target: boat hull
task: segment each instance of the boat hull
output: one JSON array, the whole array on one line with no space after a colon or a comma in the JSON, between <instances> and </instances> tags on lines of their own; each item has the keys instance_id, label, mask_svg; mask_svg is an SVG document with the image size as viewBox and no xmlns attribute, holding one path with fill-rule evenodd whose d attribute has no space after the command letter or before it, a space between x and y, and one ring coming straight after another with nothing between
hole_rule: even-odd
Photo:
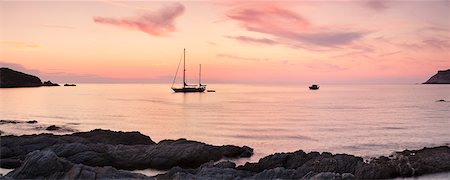
<instances>
[{"instance_id":1,"label":"boat hull","mask_svg":"<svg viewBox=\"0 0 450 180\"><path fill-rule=\"evenodd\" d=\"M204 92L205 90L205 88L203 87L197 88L199 87L191 88L186 87L184 88L172 88L173 91L177 93L180 93L178 92L182 93L197 92Z\"/></svg>"}]
</instances>

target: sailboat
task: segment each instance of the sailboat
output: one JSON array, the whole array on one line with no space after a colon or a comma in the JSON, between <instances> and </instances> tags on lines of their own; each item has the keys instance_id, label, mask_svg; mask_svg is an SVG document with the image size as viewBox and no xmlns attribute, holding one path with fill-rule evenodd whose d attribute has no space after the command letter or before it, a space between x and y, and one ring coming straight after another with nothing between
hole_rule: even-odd
<instances>
[{"instance_id":1,"label":"sailboat","mask_svg":"<svg viewBox=\"0 0 450 180\"><path fill-rule=\"evenodd\" d=\"M178 65L177 71L174 78L171 89L175 92L181 92L185 93L190 92L204 92L206 88L206 85L201 84L201 65L200 63L199 70L199 81L198 85L188 85L186 82L186 76L185 71L186 73L185 63L186 51L184 48L183 55L183 86L181 87L174 87L175 80L179 69L179 67Z\"/></svg>"}]
</instances>

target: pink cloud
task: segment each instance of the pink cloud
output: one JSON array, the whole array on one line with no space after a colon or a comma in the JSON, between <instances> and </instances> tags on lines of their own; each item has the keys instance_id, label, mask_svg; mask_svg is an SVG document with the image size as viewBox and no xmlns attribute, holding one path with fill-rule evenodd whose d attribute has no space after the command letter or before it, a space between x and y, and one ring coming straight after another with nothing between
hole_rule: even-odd
<instances>
[{"instance_id":1,"label":"pink cloud","mask_svg":"<svg viewBox=\"0 0 450 180\"><path fill-rule=\"evenodd\" d=\"M388 7L386 3L386 0L370 0L365 2L365 6L376 11L381 11L387 9L388 9Z\"/></svg>"},{"instance_id":2,"label":"pink cloud","mask_svg":"<svg viewBox=\"0 0 450 180\"><path fill-rule=\"evenodd\" d=\"M235 59L239 60L252 61L267 61L270 59L263 58L265 59L258 58L242 57L237 55L231 54L217 54L217 57L222 58Z\"/></svg>"},{"instance_id":3,"label":"pink cloud","mask_svg":"<svg viewBox=\"0 0 450 180\"><path fill-rule=\"evenodd\" d=\"M362 38L367 33L365 32L340 30L332 31L328 28L318 27L314 27L310 21L306 18L297 13L290 10L284 7L278 6L274 4L252 4L252 6L245 5L235 7L226 13L226 16L230 19L238 22L240 26L249 31L267 34L275 37L276 41L269 39L250 38L241 36L235 36L238 41L249 43L259 43L271 45L276 44L284 44L296 48L309 46L322 47L333 47L350 44L354 41ZM334 30L336 28L330 28Z\"/></svg>"},{"instance_id":4,"label":"pink cloud","mask_svg":"<svg viewBox=\"0 0 450 180\"><path fill-rule=\"evenodd\" d=\"M294 30L300 31L305 29L310 26L310 22L305 18L287 9L275 6L276 5L262 5L246 6L242 6L232 9L225 15L229 18L234 20L239 21L241 26L250 31L262 32L263 33L276 34Z\"/></svg>"},{"instance_id":5,"label":"pink cloud","mask_svg":"<svg viewBox=\"0 0 450 180\"><path fill-rule=\"evenodd\" d=\"M270 45L277 44L277 42L271 39L265 38L256 38L245 36L224 36L231 39L235 39L235 40L247 43L262 44L266 44Z\"/></svg>"},{"instance_id":6,"label":"pink cloud","mask_svg":"<svg viewBox=\"0 0 450 180\"><path fill-rule=\"evenodd\" d=\"M156 36L160 36L165 35L170 32L174 32L176 28L174 24L175 19L181 15L184 11L185 7L182 4L176 3L169 6L166 6L154 12L147 12L137 17L120 18L100 17L94 17L93 19L95 23L111 25L144 32L150 35Z\"/></svg>"}]
</instances>

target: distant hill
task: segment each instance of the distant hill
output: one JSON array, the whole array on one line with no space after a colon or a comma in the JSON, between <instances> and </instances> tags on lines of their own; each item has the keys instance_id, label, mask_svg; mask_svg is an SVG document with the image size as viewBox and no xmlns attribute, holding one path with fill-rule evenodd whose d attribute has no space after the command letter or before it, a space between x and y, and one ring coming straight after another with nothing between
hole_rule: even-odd
<instances>
[{"instance_id":1,"label":"distant hill","mask_svg":"<svg viewBox=\"0 0 450 180\"><path fill-rule=\"evenodd\" d=\"M2 88L23 87L37 87L42 85L41 79L37 77L32 75L27 74L7 68L2 67L1 69L0 67L0 87Z\"/></svg>"},{"instance_id":2,"label":"distant hill","mask_svg":"<svg viewBox=\"0 0 450 180\"><path fill-rule=\"evenodd\" d=\"M427 81L422 84L450 84L450 69L446 70L437 71L439 72L433 76Z\"/></svg>"}]
</instances>

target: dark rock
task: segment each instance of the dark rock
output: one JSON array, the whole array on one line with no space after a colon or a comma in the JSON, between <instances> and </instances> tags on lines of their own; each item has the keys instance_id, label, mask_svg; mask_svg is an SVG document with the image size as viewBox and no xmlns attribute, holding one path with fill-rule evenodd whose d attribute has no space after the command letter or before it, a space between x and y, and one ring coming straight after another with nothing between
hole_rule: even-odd
<instances>
[{"instance_id":1,"label":"dark rock","mask_svg":"<svg viewBox=\"0 0 450 180\"><path fill-rule=\"evenodd\" d=\"M256 174L249 179L299 179L303 176L297 176L296 171L297 170L291 169L286 169L283 167L275 167L277 168L269 169L268 169Z\"/></svg>"},{"instance_id":2,"label":"dark rock","mask_svg":"<svg viewBox=\"0 0 450 180\"><path fill-rule=\"evenodd\" d=\"M222 161L218 163L213 166L213 167L222 168L235 168L236 166L237 165L233 162L229 161Z\"/></svg>"},{"instance_id":3,"label":"dark rock","mask_svg":"<svg viewBox=\"0 0 450 180\"><path fill-rule=\"evenodd\" d=\"M22 164L21 160L17 159L1 159L0 166L0 168L12 169L13 168L18 167Z\"/></svg>"},{"instance_id":4,"label":"dark rock","mask_svg":"<svg viewBox=\"0 0 450 180\"><path fill-rule=\"evenodd\" d=\"M400 177L408 177L426 174L450 171L450 148L446 146L432 148L425 148L420 150L410 151L406 150L395 154L394 158L380 157L374 159L367 163L364 162L362 158L351 155L343 154L334 155L330 153L323 153L321 154L316 152L306 153L302 151L298 151L291 153L278 153L264 157L257 163L247 163L243 166L239 166L235 169L259 173L266 172L256 177L259 177L296 178L306 177L311 178L315 175L313 172L317 174L324 172L330 172L348 176L348 178L353 178L366 179L381 179ZM295 173L291 176L287 177L289 173L285 174L287 172L293 173L295 168Z\"/></svg>"},{"instance_id":5,"label":"dark rock","mask_svg":"<svg viewBox=\"0 0 450 180\"><path fill-rule=\"evenodd\" d=\"M82 133L74 133L70 135L61 135L61 136L46 134L22 136L6 136L2 137L1 146L1 159L9 158L23 160L28 153L37 150L50 150L56 153L59 157L63 157L72 162L92 166L112 166L116 168L129 170L153 168L158 169L169 169L176 166L184 168L196 168L205 163L211 161L217 161L225 157L237 158L241 155L237 152L245 153L248 149L240 149L236 146L214 146L199 142L182 139L178 140L168 140L162 141L156 144L148 137L136 132L126 132L128 133L100 130L93 130L93 131ZM233 149L233 153L229 153L228 149Z\"/></svg>"},{"instance_id":6,"label":"dark rock","mask_svg":"<svg viewBox=\"0 0 450 180\"><path fill-rule=\"evenodd\" d=\"M91 167L83 165L73 163L57 156L51 151L34 151L27 156L22 166L10 172L6 176L6 178L21 179L128 179L132 178L145 179L151 178L141 174L133 173L121 170L116 169L111 167Z\"/></svg>"},{"instance_id":7,"label":"dark rock","mask_svg":"<svg viewBox=\"0 0 450 180\"><path fill-rule=\"evenodd\" d=\"M22 123L20 121L12 120L0 120L0 125L3 124L15 124Z\"/></svg>"},{"instance_id":8,"label":"dark rock","mask_svg":"<svg viewBox=\"0 0 450 180\"><path fill-rule=\"evenodd\" d=\"M52 126L49 126L45 129L49 131L54 131L59 130L62 128L54 125L50 125Z\"/></svg>"},{"instance_id":9,"label":"dark rock","mask_svg":"<svg viewBox=\"0 0 450 180\"><path fill-rule=\"evenodd\" d=\"M223 156L226 157L250 157L252 154L253 156L253 149L247 146L239 147L231 145L220 146L220 151L221 151Z\"/></svg>"},{"instance_id":10,"label":"dark rock","mask_svg":"<svg viewBox=\"0 0 450 180\"><path fill-rule=\"evenodd\" d=\"M25 87L38 87L42 85L42 84L41 80L37 77L32 75L27 74L7 68L2 67L1 69L0 67L0 88L4 88Z\"/></svg>"},{"instance_id":11,"label":"dark rock","mask_svg":"<svg viewBox=\"0 0 450 180\"><path fill-rule=\"evenodd\" d=\"M42 86L60 86L60 85L56 83L52 83L51 81L47 81L43 82Z\"/></svg>"},{"instance_id":12,"label":"dark rock","mask_svg":"<svg viewBox=\"0 0 450 180\"><path fill-rule=\"evenodd\" d=\"M39 121L34 120L30 120L30 121L25 122L29 124L34 124L38 122Z\"/></svg>"},{"instance_id":13,"label":"dark rock","mask_svg":"<svg viewBox=\"0 0 450 180\"><path fill-rule=\"evenodd\" d=\"M450 69L446 70L444 70L438 71L438 73L432 76L430 79L423 83L424 84L450 84Z\"/></svg>"},{"instance_id":14,"label":"dark rock","mask_svg":"<svg viewBox=\"0 0 450 180\"><path fill-rule=\"evenodd\" d=\"M117 144L132 145L149 145L156 144L150 137L142 134L136 131L130 132L114 131L98 129L97 129L87 132L83 132L73 133L72 135L68 135L68 136L72 136L79 137L89 140L89 142L97 143L101 143L117 145Z\"/></svg>"}]
</instances>

